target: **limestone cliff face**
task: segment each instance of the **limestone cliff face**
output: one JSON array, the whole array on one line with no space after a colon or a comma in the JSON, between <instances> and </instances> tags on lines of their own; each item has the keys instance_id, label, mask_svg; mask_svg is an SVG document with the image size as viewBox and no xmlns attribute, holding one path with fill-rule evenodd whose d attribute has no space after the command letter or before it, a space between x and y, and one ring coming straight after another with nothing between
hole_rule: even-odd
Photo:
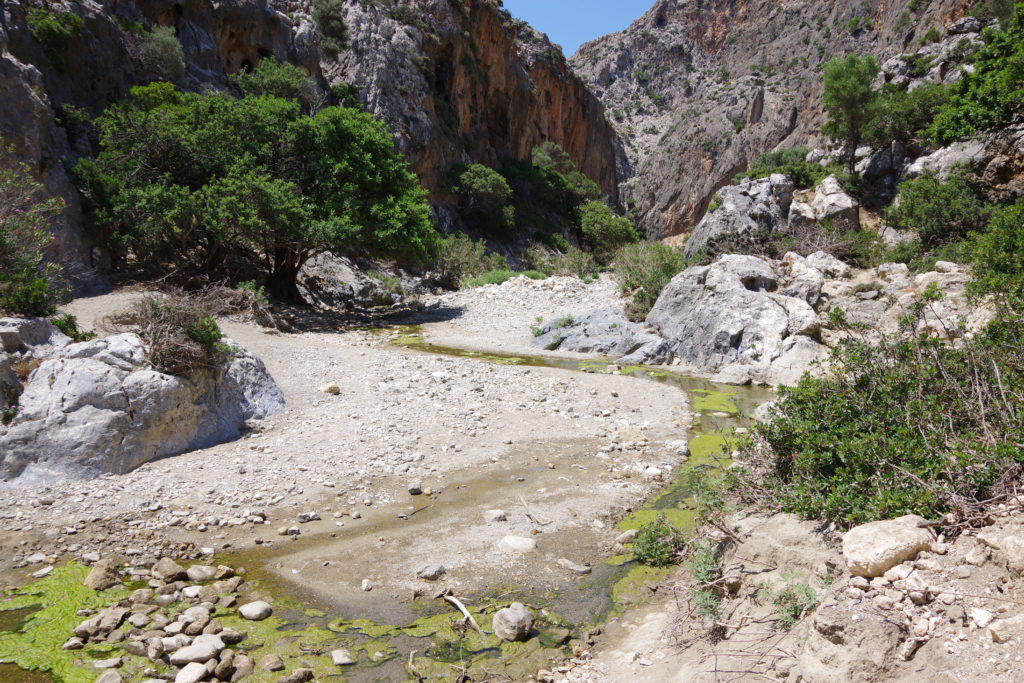
<instances>
[{"instance_id":1,"label":"limestone cliff face","mask_svg":"<svg viewBox=\"0 0 1024 683\"><path fill-rule=\"evenodd\" d=\"M635 175L623 184L623 199L635 206L641 225L650 237L670 237L686 232L701 218L714 192L763 153L777 147L811 145L821 142L820 67L826 61L852 52L876 54L881 59L916 50L928 27L942 28L962 14L969 0L936 0L918 4L907 0L870 0L855 3L842 0L657 0L651 9L626 30L585 44L571 60L573 67L604 102L625 143L627 155Z\"/></svg>"},{"instance_id":2,"label":"limestone cliff face","mask_svg":"<svg viewBox=\"0 0 1024 683\"><path fill-rule=\"evenodd\" d=\"M475 161L496 166L505 157L527 158L532 147L548 139L562 146L577 165L610 195L617 196L618 178L627 174L624 152L602 106L547 39L501 10L493 0L344 0L343 7L351 35L349 47L338 55L325 54L319 46L308 0L89 0L48 5L51 11L71 11L83 20L83 30L60 47L58 65L32 36L26 20L27 4L3 3L0 18L0 135L44 180L49 192L64 197L69 206L57 231L59 255L88 281L91 271L102 268L102 257L82 234L79 200L68 170L77 158L93 152L88 127L76 124L78 111L95 114L134 85L154 79L139 55L142 34L158 25L174 27L183 48L188 71L177 85L190 90L226 87L229 75L270 55L299 65L326 90L338 81L357 86L364 105L387 123L448 224L455 224L446 193L452 166Z\"/></svg>"}]
</instances>

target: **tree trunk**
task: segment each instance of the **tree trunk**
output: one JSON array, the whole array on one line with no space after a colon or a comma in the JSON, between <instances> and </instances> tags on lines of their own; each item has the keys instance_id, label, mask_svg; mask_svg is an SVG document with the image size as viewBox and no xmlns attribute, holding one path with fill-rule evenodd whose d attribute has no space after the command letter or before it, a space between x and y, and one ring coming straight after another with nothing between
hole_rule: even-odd
<instances>
[{"instance_id":1,"label":"tree trunk","mask_svg":"<svg viewBox=\"0 0 1024 683\"><path fill-rule=\"evenodd\" d=\"M298 304L304 303L297 286L297 278L299 270L298 261L295 254L289 249L285 248L280 248L275 251L274 258L274 265L268 283L269 294L273 298L287 303Z\"/></svg>"}]
</instances>

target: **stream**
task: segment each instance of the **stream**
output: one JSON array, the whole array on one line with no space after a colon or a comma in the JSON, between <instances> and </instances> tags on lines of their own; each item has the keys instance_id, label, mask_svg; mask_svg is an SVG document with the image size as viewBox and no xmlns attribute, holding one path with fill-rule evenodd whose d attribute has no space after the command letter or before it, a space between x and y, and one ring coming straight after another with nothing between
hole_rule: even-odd
<instances>
[{"instance_id":1,"label":"stream","mask_svg":"<svg viewBox=\"0 0 1024 683\"><path fill-rule=\"evenodd\" d=\"M272 619L248 625L251 635L239 646L257 658L270 651L283 655L328 652L335 647L346 647L359 662L340 671L335 667L316 673L320 679L358 682L408 680L413 671L424 680L453 680L463 667L472 678L502 674L519 681L560 656L572 656L572 648L613 616L644 601L650 594L646 587L670 576L675 568L651 568L638 563L627 553L596 561L589 575L553 585L506 576L459 589L459 595L486 631L494 611L514 600L529 605L537 617L534 637L524 643L506 643L456 628L451 606L432 595L413 597L374 592L348 599L331 594L331 574L295 569L331 564L320 560L330 548L344 547L348 557L378 562L371 539L393 538L396 545L432 526L442 528L455 512L478 508L495 491L512 487L500 472L483 472L446 488L442 504L428 505L409 517L407 507L395 502L384 506L383 514L364 524L304 538L301 547L256 548L215 558L220 563L247 568L252 597L270 597L276 609ZM430 344L416 325L380 329L379 333L392 348L495 363L593 373L618 373L670 385L686 394L695 415L688 434L678 434L689 441L688 465L700 467L717 462L729 438L748 427L753 410L774 395L768 388L724 387L659 368L614 365L609 360L487 353ZM693 529L692 494L678 470L658 493L618 522L619 531L635 529L661 515L685 532ZM31 610L0 611L0 658L4 650L4 638L13 646ZM555 547L593 556L596 550L571 528L544 535ZM540 463L529 472L521 489L565 486ZM0 664L0 680L29 683L51 680L48 676ZM275 681L281 676L257 669L246 681ZM337 571L363 571L339 562ZM592 448L593 444L564 444L563 448ZM78 680L78 676L57 674L57 680ZM353 615L351 619L337 619L338 614Z\"/></svg>"}]
</instances>

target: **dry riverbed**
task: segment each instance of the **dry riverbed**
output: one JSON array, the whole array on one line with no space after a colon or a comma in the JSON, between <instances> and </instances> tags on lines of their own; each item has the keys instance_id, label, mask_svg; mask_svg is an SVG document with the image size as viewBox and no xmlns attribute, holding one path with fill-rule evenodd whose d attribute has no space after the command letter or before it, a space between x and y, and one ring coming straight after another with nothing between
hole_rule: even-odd
<instances>
[{"instance_id":1,"label":"dry riverbed","mask_svg":"<svg viewBox=\"0 0 1024 683\"><path fill-rule=\"evenodd\" d=\"M91 563L113 555L143 566L162 556L190 559L211 556L256 572L276 588L336 616L405 624L416 617L407 606L414 594L435 593L443 586L468 596L511 591L531 595L574 595L574 585L608 574L603 561L614 550L618 520L666 482L686 457L686 436L692 417L685 395L673 386L615 374L585 373L428 354L389 342L398 332L363 330L284 334L225 320L223 331L262 359L285 393L288 409L238 441L151 463L131 473L32 489L6 488L0 497L0 575L6 585L17 585L71 559ZM421 328L430 340L493 351L525 352L536 319L585 312L617 301L612 283L559 278L539 283L516 282L447 296L429 303L446 314ZM119 293L75 302L68 307L86 328L134 295ZM607 608L607 592L561 603L568 618L585 623ZM443 575L430 581L418 575L427 566L443 566ZM321 390L334 383L337 395Z\"/></svg>"}]
</instances>

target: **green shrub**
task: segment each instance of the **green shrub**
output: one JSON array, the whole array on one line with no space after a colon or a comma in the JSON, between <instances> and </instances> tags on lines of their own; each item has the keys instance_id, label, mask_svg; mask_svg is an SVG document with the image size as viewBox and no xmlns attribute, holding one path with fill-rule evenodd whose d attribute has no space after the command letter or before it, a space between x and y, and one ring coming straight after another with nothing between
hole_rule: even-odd
<instances>
[{"instance_id":1,"label":"green shrub","mask_svg":"<svg viewBox=\"0 0 1024 683\"><path fill-rule=\"evenodd\" d=\"M146 296L136 301L128 310L110 317L109 322L117 329L129 329L137 333L145 344L148 362L158 371L173 375L189 376L197 372L212 370L221 364L231 348L221 342L222 334L215 320L197 301L187 297Z\"/></svg>"},{"instance_id":2,"label":"green shrub","mask_svg":"<svg viewBox=\"0 0 1024 683\"><path fill-rule=\"evenodd\" d=\"M890 85L885 86L875 103L873 115L866 126L864 137L866 141L880 147L884 147L896 141L906 144L921 138L939 110L949 101L950 95L948 86L936 83L926 83L910 91Z\"/></svg>"},{"instance_id":3,"label":"green shrub","mask_svg":"<svg viewBox=\"0 0 1024 683\"><path fill-rule=\"evenodd\" d=\"M384 257L412 265L432 258L439 238L426 197L386 128L366 112L343 107L324 107L311 116L303 114L300 102L267 94L235 98L224 92L182 93L166 82L133 88L128 99L113 105L98 119L100 152L95 161L83 160L76 166L90 226L110 236L110 244L120 259L162 263L199 271L217 279L231 275L222 271L227 251L248 258L252 265L268 269L267 287L272 296L298 302L297 275L307 259L325 251Z\"/></svg>"},{"instance_id":4,"label":"green shrub","mask_svg":"<svg viewBox=\"0 0 1024 683\"><path fill-rule=\"evenodd\" d=\"M244 68L230 78L243 97L256 97L266 95L288 100L297 100L303 103L305 109L309 112L314 112L324 104L326 96L319 88L314 80L308 76L297 66L271 58L266 58L261 60L255 70ZM344 105L358 108L358 101Z\"/></svg>"},{"instance_id":5,"label":"green shrub","mask_svg":"<svg viewBox=\"0 0 1024 683\"><path fill-rule=\"evenodd\" d=\"M721 601L718 591L714 590L714 585L720 577L721 573L717 545L708 539L703 539L693 544L683 564L686 569L690 572L696 584L691 593L691 600L702 618L713 621L719 617L721 612Z\"/></svg>"},{"instance_id":6,"label":"green shrub","mask_svg":"<svg viewBox=\"0 0 1024 683\"><path fill-rule=\"evenodd\" d=\"M951 97L948 103L939 109L927 133L934 141L945 144L983 132L1001 129L1020 119L1024 108L1024 4L1017 4L1011 21L1005 30L986 30L982 36L986 45L973 56L974 72L964 74L962 78L951 86Z\"/></svg>"},{"instance_id":7,"label":"green shrub","mask_svg":"<svg viewBox=\"0 0 1024 683\"><path fill-rule=\"evenodd\" d=\"M798 147L784 149L766 153L757 159L747 170L733 178L734 185L744 178L759 179L777 173L788 175L797 188L809 188L815 186L836 169L823 167L819 164L806 162L806 158L809 152L807 148Z\"/></svg>"},{"instance_id":8,"label":"green shrub","mask_svg":"<svg viewBox=\"0 0 1024 683\"><path fill-rule=\"evenodd\" d=\"M580 209L581 228L585 242L592 251L599 262L606 262L616 250L625 245L638 241L639 235L632 223L628 218L615 215L602 201L591 201L584 204Z\"/></svg>"},{"instance_id":9,"label":"green shrub","mask_svg":"<svg viewBox=\"0 0 1024 683\"><path fill-rule=\"evenodd\" d=\"M46 198L44 188L33 179L29 167L24 164L14 164L9 167L0 169L0 313L37 316L48 316L55 312L56 305L65 295L67 291L60 266L48 260L48 253L54 240L50 226L64 208L63 200L54 197Z\"/></svg>"},{"instance_id":10,"label":"green shrub","mask_svg":"<svg viewBox=\"0 0 1024 683\"><path fill-rule=\"evenodd\" d=\"M464 279L480 276L485 272L507 268L504 258L497 254L488 252L483 241L475 241L463 234L457 233L440 240L437 258L434 265L437 280L444 288L457 289Z\"/></svg>"},{"instance_id":11,"label":"green shrub","mask_svg":"<svg viewBox=\"0 0 1024 683\"><path fill-rule=\"evenodd\" d=\"M30 8L26 13L26 22L33 37L42 47L48 59L59 72L64 70L64 58L69 42L80 35L84 27L84 21L74 13L65 11L51 12L47 9L37 8Z\"/></svg>"},{"instance_id":12,"label":"green shrub","mask_svg":"<svg viewBox=\"0 0 1024 683\"><path fill-rule=\"evenodd\" d=\"M1014 487L1024 460L1024 424L1019 418L1019 397L1024 385L1024 317L1009 307L981 334L966 338L956 330L944 331L957 339L955 344L919 331L927 309L941 297L932 289L907 313L901 332L875 345L854 337L837 347L826 378L805 377L794 387L781 390L772 421L757 428L758 442L745 448L742 458L753 478L763 477L765 496L787 511L809 518L830 521L844 527L913 513L933 520L951 512L957 520L977 515L983 502Z\"/></svg>"},{"instance_id":13,"label":"green shrub","mask_svg":"<svg viewBox=\"0 0 1024 683\"><path fill-rule=\"evenodd\" d=\"M331 54L336 55L341 52L347 47L349 36L348 28L344 21L344 8L341 0L313 0L312 19L315 24L321 47Z\"/></svg>"},{"instance_id":14,"label":"green shrub","mask_svg":"<svg viewBox=\"0 0 1024 683\"><path fill-rule=\"evenodd\" d=\"M184 76L186 68L182 47L172 27L157 26L142 39L140 46L140 55L143 65L161 80L175 81L180 79Z\"/></svg>"},{"instance_id":15,"label":"green shrub","mask_svg":"<svg viewBox=\"0 0 1024 683\"><path fill-rule=\"evenodd\" d=\"M85 332L79 329L76 317L71 314L63 314L50 318L50 322L62 333L66 335L76 342L88 341L96 337L96 333L91 331Z\"/></svg>"},{"instance_id":16,"label":"green shrub","mask_svg":"<svg viewBox=\"0 0 1024 683\"><path fill-rule=\"evenodd\" d=\"M977 293L1002 295L1024 300L1024 200L995 210L984 232L976 237L973 249L973 266L974 280L970 287Z\"/></svg>"},{"instance_id":17,"label":"green shrub","mask_svg":"<svg viewBox=\"0 0 1024 683\"><path fill-rule=\"evenodd\" d=\"M961 168L950 175L948 181L943 181L932 172L900 183L898 201L886 211L886 220L895 228L915 231L925 249L930 249L949 242L962 240L972 231L983 230L992 208L984 199L977 184L969 170Z\"/></svg>"},{"instance_id":18,"label":"green shrub","mask_svg":"<svg viewBox=\"0 0 1024 683\"><path fill-rule=\"evenodd\" d=\"M459 175L455 190L460 194L466 208L483 212L491 212L499 209L507 204L511 199L512 191L505 178L498 172L486 166L479 164L471 164Z\"/></svg>"},{"instance_id":19,"label":"green shrub","mask_svg":"<svg viewBox=\"0 0 1024 683\"><path fill-rule=\"evenodd\" d=\"M685 539L681 531L668 523L663 515L659 515L657 518L641 526L633 544L633 553L636 560L644 564L657 567L667 566L678 562L680 553L685 546Z\"/></svg>"},{"instance_id":20,"label":"green shrub","mask_svg":"<svg viewBox=\"0 0 1024 683\"><path fill-rule=\"evenodd\" d=\"M489 271L477 277L466 278L461 285L466 288L473 288L488 285L500 285L508 280L519 276L522 274L506 268Z\"/></svg>"},{"instance_id":21,"label":"green shrub","mask_svg":"<svg viewBox=\"0 0 1024 683\"><path fill-rule=\"evenodd\" d=\"M921 38L920 43L922 45L926 45L930 43L938 42L941 38L941 34L936 27L930 27L923 37Z\"/></svg>"},{"instance_id":22,"label":"green shrub","mask_svg":"<svg viewBox=\"0 0 1024 683\"><path fill-rule=\"evenodd\" d=\"M682 251L656 242L639 242L625 247L619 250L612 262L612 272L622 291L630 293L632 297L626 307L626 313L630 319L636 321L643 320L653 306L665 285L677 274L686 268L689 264Z\"/></svg>"},{"instance_id":23,"label":"green shrub","mask_svg":"<svg viewBox=\"0 0 1024 683\"><path fill-rule=\"evenodd\" d=\"M802 581L795 581L790 577L784 576L785 583L781 587L773 588L767 583L759 585L755 598L759 602L770 602L777 611L779 623L784 629L789 630L805 615L813 611L821 601L817 591L807 583Z\"/></svg>"},{"instance_id":24,"label":"green shrub","mask_svg":"<svg viewBox=\"0 0 1024 683\"><path fill-rule=\"evenodd\" d=\"M266 293L266 289L263 285L259 285L256 281L244 281L238 283L234 289L251 294L257 303L264 306L269 305L269 300Z\"/></svg>"},{"instance_id":25,"label":"green shrub","mask_svg":"<svg viewBox=\"0 0 1024 683\"><path fill-rule=\"evenodd\" d=\"M601 269L591 254L575 247L570 246L564 254L560 254L551 261L551 275L570 276L575 276L586 282L598 276Z\"/></svg>"}]
</instances>

